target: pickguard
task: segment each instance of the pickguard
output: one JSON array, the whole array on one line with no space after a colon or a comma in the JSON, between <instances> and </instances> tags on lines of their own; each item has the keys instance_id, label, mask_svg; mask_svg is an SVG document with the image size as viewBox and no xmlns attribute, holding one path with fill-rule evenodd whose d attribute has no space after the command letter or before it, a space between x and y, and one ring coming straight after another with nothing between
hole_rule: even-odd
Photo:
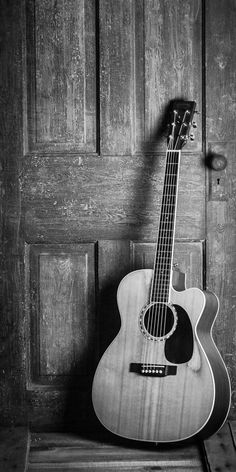
<instances>
[{"instance_id":1,"label":"pickguard","mask_svg":"<svg viewBox=\"0 0 236 472\"><path fill-rule=\"evenodd\" d=\"M180 364L188 362L191 358L193 354L193 342L194 344L193 336L193 332L191 322L187 313L182 307L178 305L174 305L175 309L177 313L177 325L174 331L170 337L166 340L165 345L165 356L168 361L175 364Z\"/></svg>"}]
</instances>

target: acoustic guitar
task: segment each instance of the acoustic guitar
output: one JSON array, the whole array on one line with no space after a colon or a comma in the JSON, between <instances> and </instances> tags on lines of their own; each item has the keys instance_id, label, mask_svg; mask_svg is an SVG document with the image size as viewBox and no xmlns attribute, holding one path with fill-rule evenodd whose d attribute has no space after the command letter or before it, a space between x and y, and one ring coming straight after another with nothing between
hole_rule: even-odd
<instances>
[{"instance_id":1,"label":"acoustic guitar","mask_svg":"<svg viewBox=\"0 0 236 472\"><path fill-rule=\"evenodd\" d=\"M195 111L195 101L175 101L171 110L161 211L155 258L153 269L143 269L134 271L125 276L120 283L117 292L117 299L121 320L120 331L102 356L95 373L92 391L92 399L95 412L99 420L109 431L125 438L158 443L175 442L199 438L204 439L218 430L226 419L230 404L230 382L226 368L212 337L212 329L219 307L218 299L214 293L196 288L172 287L172 270L176 212L181 149L189 138L193 115Z\"/></svg>"}]
</instances>

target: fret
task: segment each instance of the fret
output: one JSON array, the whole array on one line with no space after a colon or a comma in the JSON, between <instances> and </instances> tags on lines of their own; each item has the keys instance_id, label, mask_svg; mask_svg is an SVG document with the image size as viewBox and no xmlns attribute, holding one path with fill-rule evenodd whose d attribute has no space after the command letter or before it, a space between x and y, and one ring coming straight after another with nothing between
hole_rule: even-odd
<instances>
[{"instance_id":1,"label":"fret","mask_svg":"<svg viewBox=\"0 0 236 472\"><path fill-rule=\"evenodd\" d=\"M157 248L157 253L158 251L160 256L164 256L169 252L171 252L172 248L172 244L168 243L170 244L164 244L166 245L162 244L164 245L158 243Z\"/></svg>"},{"instance_id":2,"label":"fret","mask_svg":"<svg viewBox=\"0 0 236 472\"><path fill-rule=\"evenodd\" d=\"M158 251L161 257L161 255L163 256L167 253L171 251L172 249L172 243L168 242L170 243L164 244L158 243L157 248L157 253ZM173 240L172 241L173 243Z\"/></svg>"},{"instance_id":3,"label":"fret","mask_svg":"<svg viewBox=\"0 0 236 472\"><path fill-rule=\"evenodd\" d=\"M168 302L169 294L164 295L158 294L160 295L156 294L153 297L152 295L150 301L153 302L157 301L160 302Z\"/></svg>"},{"instance_id":4,"label":"fret","mask_svg":"<svg viewBox=\"0 0 236 472\"><path fill-rule=\"evenodd\" d=\"M167 229L167 228L163 231L166 233L171 233L174 231L171 229ZM168 237L164 236L162 236L166 239Z\"/></svg>"},{"instance_id":5,"label":"fret","mask_svg":"<svg viewBox=\"0 0 236 472\"><path fill-rule=\"evenodd\" d=\"M159 290L152 293L152 300L155 301L160 300L161 295L162 296L164 297L168 297L169 291L170 290L163 291Z\"/></svg>"},{"instance_id":6,"label":"fret","mask_svg":"<svg viewBox=\"0 0 236 472\"><path fill-rule=\"evenodd\" d=\"M166 188L167 187L173 188L171 187L175 188L178 186L175 184L166 184ZM165 194L162 195L165 196Z\"/></svg>"},{"instance_id":7,"label":"fret","mask_svg":"<svg viewBox=\"0 0 236 472\"><path fill-rule=\"evenodd\" d=\"M163 210L167 210L166 206L168 206L168 210L171 210L169 211L174 212L175 210L175 202L173 203L169 203L168 205L164 202L162 202L162 207L163 207L161 212L161 214ZM174 207L173 208L173 209L170 208Z\"/></svg>"},{"instance_id":8,"label":"fret","mask_svg":"<svg viewBox=\"0 0 236 472\"><path fill-rule=\"evenodd\" d=\"M183 121L181 125L176 117L177 113L174 109L173 118L173 122L171 122L171 132L168 141L169 145L179 149L171 149L166 151L166 160L164 181L162 197L160 220L158 234L154 264L153 278L150 299L155 300L168 301L171 277L173 252L177 198L179 173L179 165L181 153L181 149L186 140L183 138L187 135L188 123L184 122L187 112L190 119L190 110L184 111ZM193 107L192 114L195 109Z\"/></svg>"},{"instance_id":9,"label":"fret","mask_svg":"<svg viewBox=\"0 0 236 472\"><path fill-rule=\"evenodd\" d=\"M166 226L167 227L160 228L159 233L159 239L167 240L171 241L171 235L168 233L171 233L172 235L174 225L170 225L172 224L169 222L168 223L166 222L167 223ZM165 225L161 225L164 226L165 226Z\"/></svg>"},{"instance_id":10,"label":"fret","mask_svg":"<svg viewBox=\"0 0 236 472\"><path fill-rule=\"evenodd\" d=\"M168 272L167 272L165 267L159 268L161 267L156 266L155 269L156 267L156 272L157 272L156 276L153 276L157 278L160 276L165 278L168 277L169 277L170 271L169 269Z\"/></svg>"},{"instance_id":11,"label":"fret","mask_svg":"<svg viewBox=\"0 0 236 472\"><path fill-rule=\"evenodd\" d=\"M169 200L171 199L174 201L169 203L171 204L169 205L174 205L175 207L176 199L176 195L166 194L164 194L162 200L162 204L165 204L164 199L164 198L168 198Z\"/></svg>"},{"instance_id":12,"label":"fret","mask_svg":"<svg viewBox=\"0 0 236 472\"><path fill-rule=\"evenodd\" d=\"M161 270L165 270L166 272L166 268L169 267L169 260L167 261L168 260L164 261L163 261L158 264L155 265L155 268L158 270L159 274Z\"/></svg>"},{"instance_id":13,"label":"fret","mask_svg":"<svg viewBox=\"0 0 236 472\"><path fill-rule=\"evenodd\" d=\"M168 291L169 289L170 275L170 273L168 277L163 277L159 275L159 276L154 278L153 280L156 288L165 287Z\"/></svg>"},{"instance_id":14,"label":"fret","mask_svg":"<svg viewBox=\"0 0 236 472\"><path fill-rule=\"evenodd\" d=\"M163 212L161 212L161 216L173 216L173 213Z\"/></svg>"},{"instance_id":15,"label":"fret","mask_svg":"<svg viewBox=\"0 0 236 472\"><path fill-rule=\"evenodd\" d=\"M158 263L154 266L159 267L161 265L166 265L164 264L168 265L168 261L160 261L160 264L158 259Z\"/></svg>"},{"instance_id":16,"label":"fret","mask_svg":"<svg viewBox=\"0 0 236 472\"><path fill-rule=\"evenodd\" d=\"M174 238L175 216L177 199L178 179L178 172L180 151L168 151L167 154L164 183L162 197L162 202L160 219L158 237L156 255L154 263L154 272L151 296L151 300L168 301L169 291L169 286L171 278L171 266L173 243ZM174 162L170 162L172 160L174 155Z\"/></svg>"},{"instance_id":17,"label":"fret","mask_svg":"<svg viewBox=\"0 0 236 472\"><path fill-rule=\"evenodd\" d=\"M177 172L175 173L170 173L167 171L165 175L165 179L170 176L177 177ZM176 164L176 167L178 167L178 164ZM173 169L170 170L173 171Z\"/></svg>"},{"instance_id":18,"label":"fret","mask_svg":"<svg viewBox=\"0 0 236 472\"><path fill-rule=\"evenodd\" d=\"M167 296L168 296L168 291L167 290L165 291L161 291L163 292L158 294L157 292L152 293L154 294L152 295L159 295L158 299L160 296L164 296L162 297Z\"/></svg>"},{"instance_id":19,"label":"fret","mask_svg":"<svg viewBox=\"0 0 236 472\"><path fill-rule=\"evenodd\" d=\"M163 267L155 266L156 271L156 275L154 277L155 279L162 278L166 278L170 277L170 271L171 273L170 264L166 264L166 267L163 266L165 265L161 266ZM167 269L168 266L168 271Z\"/></svg>"},{"instance_id":20,"label":"fret","mask_svg":"<svg viewBox=\"0 0 236 472\"><path fill-rule=\"evenodd\" d=\"M178 160L177 162L167 162L166 166L167 165L168 166L175 165L175 166L179 164Z\"/></svg>"},{"instance_id":21,"label":"fret","mask_svg":"<svg viewBox=\"0 0 236 472\"><path fill-rule=\"evenodd\" d=\"M156 261L157 264L158 262L165 259L165 254L167 254L167 252L165 251L161 251L160 256L162 256L162 260L161 257L158 257ZM168 253L170 256L172 253L172 248L169 248Z\"/></svg>"}]
</instances>

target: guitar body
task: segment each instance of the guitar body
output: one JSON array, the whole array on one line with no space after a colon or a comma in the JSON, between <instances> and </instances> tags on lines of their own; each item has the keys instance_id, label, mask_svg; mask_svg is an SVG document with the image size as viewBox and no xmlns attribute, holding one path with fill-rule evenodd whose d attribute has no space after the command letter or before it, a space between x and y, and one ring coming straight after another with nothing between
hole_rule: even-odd
<instances>
[{"instance_id":1,"label":"guitar body","mask_svg":"<svg viewBox=\"0 0 236 472\"><path fill-rule=\"evenodd\" d=\"M169 333L161 339L153 339L145 330L143 308L148 305L153 273L152 269L143 269L129 273L121 282L118 289L117 298L121 319L121 329L102 357L95 373L92 395L95 412L102 424L110 431L125 438L163 443L181 441L196 437L205 438L217 431L225 421L230 406L230 387L229 378L223 361L213 341L211 334L212 326L218 310L218 299L212 292L204 292L197 288L185 289L178 291L171 287L170 300L175 318Z\"/></svg>"},{"instance_id":2,"label":"guitar body","mask_svg":"<svg viewBox=\"0 0 236 472\"><path fill-rule=\"evenodd\" d=\"M218 299L212 292L204 292L197 288L185 289L184 285L175 290L172 286L172 272L180 158L182 147L187 141L196 103L192 101L177 101L171 104L168 117L168 144L158 236L153 269L144 269L132 272L121 281L118 289L117 298L121 319L121 329L116 337L101 359L95 374L92 395L94 408L98 418L107 429L116 434L130 439L160 443L184 441L193 438L206 438L218 430L225 421L230 405L230 383L226 368L212 338L211 331L218 309Z\"/></svg>"}]
</instances>

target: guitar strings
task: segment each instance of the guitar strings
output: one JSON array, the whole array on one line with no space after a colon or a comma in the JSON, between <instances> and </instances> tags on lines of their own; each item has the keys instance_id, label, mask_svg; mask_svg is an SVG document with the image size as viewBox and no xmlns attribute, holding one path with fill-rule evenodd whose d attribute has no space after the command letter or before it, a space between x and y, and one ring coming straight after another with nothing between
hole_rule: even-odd
<instances>
[{"instance_id":1,"label":"guitar strings","mask_svg":"<svg viewBox=\"0 0 236 472\"><path fill-rule=\"evenodd\" d=\"M167 305L169 298L171 275L172 266L171 268L173 245L176 202L176 196L179 158L179 151L168 150L167 153L167 158L163 196L162 207L162 211L160 223L158 243L158 256L156 260L155 280L153 294L153 300L154 304L151 310L151 318L154 318L150 324L155 327L152 330L152 336L161 338L165 336L166 332L167 315L169 309ZM151 357L152 363L155 363L154 355L156 350L154 345L152 342ZM161 303L154 303L159 301Z\"/></svg>"},{"instance_id":2,"label":"guitar strings","mask_svg":"<svg viewBox=\"0 0 236 472\"><path fill-rule=\"evenodd\" d=\"M158 283L154 285L155 289L155 301L158 301L157 296L159 293L159 301L162 302L166 301L165 298L166 282L167 282L166 278L167 274L165 268L166 270L166 262L165 258L166 254L166 247L168 247L168 239L166 241L166 236L168 237L168 232L169 221L167 221L166 217L168 213L169 195L170 195L168 187L169 187L170 174L172 153L168 151L167 154L166 170L165 175L164 188L162 206L162 212L160 222L160 226L158 246L158 255L156 271L156 275ZM165 329L163 325L163 304L159 305L155 305L155 323L154 336L161 337L163 336L163 330Z\"/></svg>"},{"instance_id":3,"label":"guitar strings","mask_svg":"<svg viewBox=\"0 0 236 472\"><path fill-rule=\"evenodd\" d=\"M166 333L166 327L168 307L166 302L169 302L172 273L172 266L174 230L177 201L177 189L180 155L180 150L176 150L179 138L186 114L186 111L184 116L176 142L174 150L173 147L173 135L170 136L167 153L163 195L162 200L162 213L160 223L157 248L154 266L154 273L151 290L150 299L151 306L148 313L148 319L147 330L152 337L163 337ZM157 303L157 294L160 298L161 304ZM165 290L169 287L168 292L168 298ZM162 255L160 249L162 245L163 253ZM161 253L162 259L157 258ZM167 274L167 267L170 269ZM171 252L171 262L170 260L170 250ZM147 366L151 363L148 361ZM149 359L145 356L147 361ZM177 161L175 159L177 155ZM151 358L153 357L151 352Z\"/></svg>"},{"instance_id":4,"label":"guitar strings","mask_svg":"<svg viewBox=\"0 0 236 472\"><path fill-rule=\"evenodd\" d=\"M172 267L172 257L173 249L174 231L175 217L177 198L177 181L178 173L179 155L179 151L174 151L170 153L171 155L170 171L168 174L169 179L168 186L168 196L167 207L164 209L167 214L167 220L165 225L164 232L166 235L164 245L164 259L163 261L164 271L166 275L166 281L164 278L163 283L164 287L163 292L163 297L165 302L169 302L170 294L171 279ZM166 324L167 320L168 306L163 304L162 317L162 336L166 335Z\"/></svg>"},{"instance_id":5,"label":"guitar strings","mask_svg":"<svg viewBox=\"0 0 236 472\"><path fill-rule=\"evenodd\" d=\"M173 235L174 212L175 204L176 176L177 178L176 169L177 165L175 152L168 152L167 161L166 180L164 188L164 194L163 211L161 225L161 232L158 267L159 271L159 282L156 296L158 293L161 304L156 304L155 316L158 320L157 329L155 335L158 337L163 337L166 333L166 323L168 308L166 304L168 301L168 297L167 290L169 293L170 274L171 268L170 253L172 245ZM177 156L177 162L178 160L178 154Z\"/></svg>"},{"instance_id":6,"label":"guitar strings","mask_svg":"<svg viewBox=\"0 0 236 472\"><path fill-rule=\"evenodd\" d=\"M175 148L171 154L173 157L172 165L169 182L170 187L169 196L170 194L169 204L171 208L171 212L166 212L171 215L170 221L168 217L168 222L166 230L168 244L167 247L170 252L171 249L171 254L167 255L167 261L165 261L165 267L167 263L169 270L168 276L168 280L169 290L167 302L170 302L171 289L172 285L173 270L172 266L174 250L174 241L175 225L177 208L178 186L178 182L181 152L180 151L179 141L182 136L182 129L187 126L185 121L186 115L190 112L185 111L175 145ZM166 321L168 308L165 304L166 308L164 311L165 316L164 319L164 325L163 336L166 332ZM170 330L173 328L171 326ZM179 148L178 151L176 148Z\"/></svg>"},{"instance_id":7,"label":"guitar strings","mask_svg":"<svg viewBox=\"0 0 236 472\"><path fill-rule=\"evenodd\" d=\"M164 337L166 333L166 327L168 308L167 304L170 300L170 295L172 272L173 245L175 220L177 201L177 186L178 180L180 151L174 150L168 151L167 166L167 174L166 184L164 190L166 197L164 201L164 213L167 217L162 220L162 248L160 262L159 266L160 278L159 277L160 283L158 289L159 296L161 301L161 306L157 304L155 316L160 319L160 329L156 333L156 337Z\"/></svg>"},{"instance_id":8,"label":"guitar strings","mask_svg":"<svg viewBox=\"0 0 236 472\"><path fill-rule=\"evenodd\" d=\"M148 312L148 317L147 330L150 336L158 337L158 335L162 336L162 330L165 329L165 321L166 315L163 316L163 306L162 304L160 310L160 304L157 304L157 296L159 293L162 302L163 281L163 277L165 274L165 268L162 264L166 261L161 261L159 256L161 252L160 250L163 244L163 240L164 235L165 227L169 223L165 220L164 215L161 215L159 228L159 232L154 267L154 274L150 298L150 301L152 304ZM172 148L172 144L173 140L171 135L170 138L167 152L165 173L164 184L164 189L162 199L162 204L161 208L164 209L164 213L167 213L168 197L167 186L168 188L168 181L170 178L169 174L170 174L169 170L171 162L169 160L172 154L168 151ZM148 365L151 364L151 359L153 358L152 349L149 352L149 356L145 356L146 358L146 363L147 367L152 367ZM163 324L163 319L164 321L164 327ZM166 244L165 240L164 244ZM165 309L167 308L165 305Z\"/></svg>"},{"instance_id":9,"label":"guitar strings","mask_svg":"<svg viewBox=\"0 0 236 472\"><path fill-rule=\"evenodd\" d=\"M154 274L150 299L152 304L149 310L147 330L151 336L160 337L165 334L166 316L167 306L163 304L157 304L157 296L159 293L161 303L162 302L166 301L166 288L169 278L164 278L166 275L166 268L167 262L163 256L167 255L160 250L165 248L168 247L168 242L169 234L166 232L169 231L173 221L173 214L170 219L165 216L169 214L168 206L172 205L172 196L173 190L172 186L175 179L173 172L173 163L171 158L176 154L169 151L172 149L173 139L170 139L167 152L165 175L164 184L164 189L162 199L162 209L163 211L160 220L158 240L155 260L154 269ZM171 189L171 194L168 188L169 186ZM150 364L150 361L145 363ZM171 206L171 207L173 211L173 206ZM166 238L166 233L167 235L167 241ZM152 353L150 353L152 358Z\"/></svg>"}]
</instances>

